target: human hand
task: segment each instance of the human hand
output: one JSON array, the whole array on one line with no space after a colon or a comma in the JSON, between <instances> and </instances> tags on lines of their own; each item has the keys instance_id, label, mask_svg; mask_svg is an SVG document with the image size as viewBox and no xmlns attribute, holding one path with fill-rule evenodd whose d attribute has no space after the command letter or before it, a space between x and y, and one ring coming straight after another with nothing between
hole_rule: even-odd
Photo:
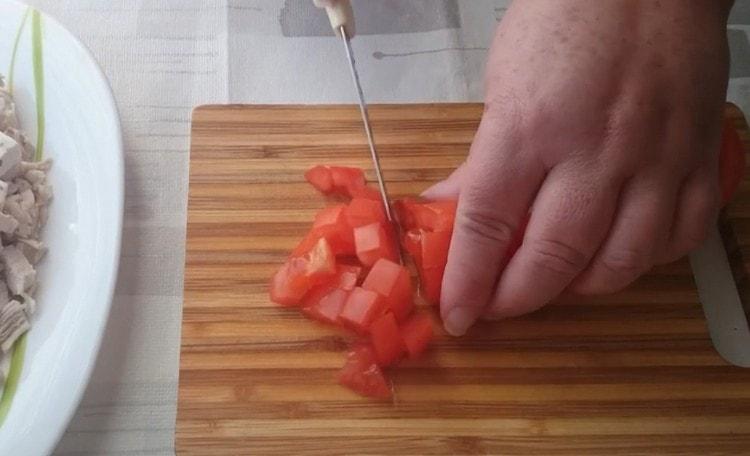
<instances>
[{"instance_id":1,"label":"human hand","mask_svg":"<svg viewBox=\"0 0 750 456\"><path fill-rule=\"evenodd\" d=\"M717 156L721 116L728 75L728 51L725 26L731 2L711 0L634 1L630 0L526 0L513 2L499 26L489 56L486 72L485 110L467 161L452 176L424 193L429 198L459 197L458 212L442 289L441 313L448 333L462 335L478 317L499 318L515 316L539 309L566 289L583 294L607 293L622 289L655 264L675 260L701 243L715 219L718 205ZM530 210L531 216L521 247L506 266L504 256L509 242Z\"/></svg>"}]
</instances>

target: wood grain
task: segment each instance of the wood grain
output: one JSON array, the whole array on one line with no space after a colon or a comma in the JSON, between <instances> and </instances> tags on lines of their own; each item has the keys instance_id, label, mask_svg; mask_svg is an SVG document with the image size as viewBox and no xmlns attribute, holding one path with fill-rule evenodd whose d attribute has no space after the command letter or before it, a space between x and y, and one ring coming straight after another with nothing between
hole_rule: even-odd
<instances>
[{"instance_id":1,"label":"wood grain","mask_svg":"<svg viewBox=\"0 0 750 456\"><path fill-rule=\"evenodd\" d=\"M335 384L334 376L352 339L348 334L309 322L295 311L276 307L267 298L267 280L311 223L312 217L326 202L304 183L302 173L311 165L322 163L370 167L357 109L352 106L208 106L197 109L193 115L185 289L176 448L179 455L414 454L740 454L750 448L750 371L728 366L712 348L687 261L659 267L619 294L596 298L565 297L537 313L510 321L480 324L460 340L440 334L435 347L423 360L406 362L392 373L397 395L393 404L366 400ZM394 196L414 195L445 176L465 157L482 111L478 104L372 106L371 117L389 187ZM749 217L748 182L727 216ZM747 237L735 237L741 252L750 247L750 229Z\"/></svg>"}]
</instances>

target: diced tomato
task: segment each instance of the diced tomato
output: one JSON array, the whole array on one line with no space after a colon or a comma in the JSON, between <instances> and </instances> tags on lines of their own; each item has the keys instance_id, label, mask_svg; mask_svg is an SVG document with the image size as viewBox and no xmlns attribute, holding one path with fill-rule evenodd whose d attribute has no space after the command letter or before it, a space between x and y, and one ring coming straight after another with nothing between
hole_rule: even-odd
<instances>
[{"instance_id":1,"label":"diced tomato","mask_svg":"<svg viewBox=\"0 0 750 456\"><path fill-rule=\"evenodd\" d=\"M392 397L392 393L391 388L382 371L378 366L375 360L375 356L372 349L366 346L362 346L353 349L347 355L347 359L345 364L338 375L338 380L340 384L364 396L380 399L388 399Z\"/></svg>"},{"instance_id":2,"label":"diced tomato","mask_svg":"<svg viewBox=\"0 0 750 456\"><path fill-rule=\"evenodd\" d=\"M391 365L399 359L406 350L396 319L392 313L387 312L372 323L370 330L371 342L375 352L377 362L379 366L384 367Z\"/></svg>"},{"instance_id":3,"label":"diced tomato","mask_svg":"<svg viewBox=\"0 0 750 456\"><path fill-rule=\"evenodd\" d=\"M364 187L351 189L349 192L349 196L355 198L375 200L380 202L382 199L380 192L376 189L372 187L366 186L362 186Z\"/></svg>"},{"instance_id":4,"label":"diced tomato","mask_svg":"<svg viewBox=\"0 0 750 456\"><path fill-rule=\"evenodd\" d=\"M429 303L436 305L440 303L442 283L444 272L444 268L422 268L419 272L422 297Z\"/></svg>"},{"instance_id":5,"label":"diced tomato","mask_svg":"<svg viewBox=\"0 0 750 456\"><path fill-rule=\"evenodd\" d=\"M322 193L327 194L331 193L333 190L333 181L331 173L328 167L319 165L308 170L304 175L306 180L315 188Z\"/></svg>"},{"instance_id":6,"label":"diced tomato","mask_svg":"<svg viewBox=\"0 0 750 456\"><path fill-rule=\"evenodd\" d=\"M411 311L413 307L412 287L408 270L403 266L385 258L381 258L375 263L362 284L362 288L376 292L383 297L388 308L399 321L403 320Z\"/></svg>"},{"instance_id":7,"label":"diced tomato","mask_svg":"<svg viewBox=\"0 0 750 456\"><path fill-rule=\"evenodd\" d=\"M338 255L355 255L353 234L351 226L347 222L345 213L346 209L346 205L334 205L320 211L315 218L312 231L320 233L321 237L326 237L334 253Z\"/></svg>"},{"instance_id":8,"label":"diced tomato","mask_svg":"<svg viewBox=\"0 0 750 456\"><path fill-rule=\"evenodd\" d=\"M321 284L335 276L336 269L335 258L327 241L322 237L308 253L301 257L292 257L285 262L272 278L270 289L270 294L273 301L283 305L298 305L306 293L317 285Z\"/></svg>"},{"instance_id":9,"label":"diced tomato","mask_svg":"<svg viewBox=\"0 0 750 456\"><path fill-rule=\"evenodd\" d=\"M372 223L372 224L361 226L354 229L355 250L358 258L364 266L368 267L374 265L377 260L384 258L396 261L397 255L394 242L386 233L382 223Z\"/></svg>"},{"instance_id":10,"label":"diced tomato","mask_svg":"<svg viewBox=\"0 0 750 456\"><path fill-rule=\"evenodd\" d=\"M402 234L402 245L409 255L414 261L418 268L421 268L422 262L422 230L416 229L411 229Z\"/></svg>"},{"instance_id":11,"label":"diced tomato","mask_svg":"<svg viewBox=\"0 0 750 456\"><path fill-rule=\"evenodd\" d=\"M742 180L745 170L745 153L742 142L737 131L728 119L725 119L723 126L720 151L719 156L719 181L721 192L722 206L726 205L732 198L737 190Z\"/></svg>"},{"instance_id":12,"label":"diced tomato","mask_svg":"<svg viewBox=\"0 0 750 456\"><path fill-rule=\"evenodd\" d=\"M346 218L347 222L352 228L356 228L362 226L374 223L386 223L387 218L383 207L382 202L370 199L354 198L347 207L346 212Z\"/></svg>"},{"instance_id":13,"label":"diced tomato","mask_svg":"<svg viewBox=\"0 0 750 456\"><path fill-rule=\"evenodd\" d=\"M291 257L298 257L303 255L310 251L315 245L321 237L320 234L313 231L309 231L292 251L290 254Z\"/></svg>"},{"instance_id":14,"label":"diced tomato","mask_svg":"<svg viewBox=\"0 0 750 456\"><path fill-rule=\"evenodd\" d=\"M434 268L439 268L444 269L447 262L448 252L451 240L452 232L448 231L436 231L434 232L423 232L421 237L422 267L427 269Z\"/></svg>"},{"instance_id":15,"label":"diced tomato","mask_svg":"<svg viewBox=\"0 0 750 456\"><path fill-rule=\"evenodd\" d=\"M396 211L401 225L408 230L417 228L429 231L452 231L455 217L457 202L454 200L447 200L424 202L418 200L406 198L398 201L393 205Z\"/></svg>"},{"instance_id":16,"label":"diced tomato","mask_svg":"<svg viewBox=\"0 0 750 456\"><path fill-rule=\"evenodd\" d=\"M350 293L339 316L339 321L343 324L363 333L367 332L372 322L385 311L385 303L382 297L375 292L358 287L355 287Z\"/></svg>"},{"instance_id":17,"label":"diced tomato","mask_svg":"<svg viewBox=\"0 0 750 456\"><path fill-rule=\"evenodd\" d=\"M415 313L401 326L400 331L401 337L408 353L411 358L416 358L425 350L432 340L434 336L431 318L427 313Z\"/></svg>"},{"instance_id":18,"label":"diced tomato","mask_svg":"<svg viewBox=\"0 0 750 456\"><path fill-rule=\"evenodd\" d=\"M295 257L288 260L280 267L271 279L270 288L270 297L272 301L285 306L298 305L306 293L310 290L311 286L304 276L304 272L306 268L306 262L303 258Z\"/></svg>"},{"instance_id":19,"label":"diced tomato","mask_svg":"<svg viewBox=\"0 0 750 456\"><path fill-rule=\"evenodd\" d=\"M351 291L357 284L362 273L362 267L351 265L339 264L337 267L337 271L338 281L336 287L346 291Z\"/></svg>"},{"instance_id":20,"label":"diced tomato","mask_svg":"<svg viewBox=\"0 0 750 456\"><path fill-rule=\"evenodd\" d=\"M339 289L332 289L328 288L321 296L316 296L317 300L312 304L303 307L302 311L311 318L327 323L336 324L339 316L344 306L349 294L347 291ZM309 299L306 296L305 303ZM308 295L313 292L311 291Z\"/></svg>"},{"instance_id":21,"label":"diced tomato","mask_svg":"<svg viewBox=\"0 0 750 456\"><path fill-rule=\"evenodd\" d=\"M366 186L366 182L364 172L359 168L347 167L331 166L329 167L331 174L334 188L342 194L349 194L354 189L359 189Z\"/></svg>"}]
</instances>

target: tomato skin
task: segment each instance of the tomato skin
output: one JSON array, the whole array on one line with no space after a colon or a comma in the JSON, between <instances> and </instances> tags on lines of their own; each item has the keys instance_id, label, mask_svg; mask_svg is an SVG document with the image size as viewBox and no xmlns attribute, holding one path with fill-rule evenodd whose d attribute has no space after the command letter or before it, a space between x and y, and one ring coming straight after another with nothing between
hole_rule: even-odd
<instances>
[{"instance_id":1,"label":"tomato skin","mask_svg":"<svg viewBox=\"0 0 750 456\"><path fill-rule=\"evenodd\" d=\"M345 364L338 375L338 380L340 384L363 396L379 399L390 399L392 396L392 391L388 381L375 361L375 355L371 347L365 346L355 348L347 353L347 359Z\"/></svg>"},{"instance_id":2,"label":"tomato skin","mask_svg":"<svg viewBox=\"0 0 750 456\"><path fill-rule=\"evenodd\" d=\"M342 311L349 294L347 291L335 288L327 288L317 296L305 299L306 306L302 308L302 312L311 318L329 324L338 324L338 318Z\"/></svg>"},{"instance_id":3,"label":"tomato skin","mask_svg":"<svg viewBox=\"0 0 750 456\"><path fill-rule=\"evenodd\" d=\"M405 229L410 230L416 228L431 231L452 231L456 212L457 200L446 200L426 201L410 198L405 198L395 202L394 206L400 222Z\"/></svg>"},{"instance_id":4,"label":"tomato skin","mask_svg":"<svg viewBox=\"0 0 750 456\"><path fill-rule=\"evenodd\" d=\"M318 165L305 172L304 177L312 186L322 193L327 194L333 191L333 181L330 170L326 166Z\"/></svg>"},{"instance_id":5,"label":"tomato skin","mask_svg":"<svg viewBox=\"0 0 750 456\"><path fill-rule=\"evenodd\" d=\"M375 222L371 224L358 227L354 229L355 248L357 257L364 266L369 267L373 266L379 259L384 258L388 259L392 261L397 261L397 254L395 250L395 244L392 239L388 236L382 223Z\"/></svg>"},{"instance_id":6,"label":"tomato skin","mask_svg":"<svg viewBox=\"0 0 750 456\"><path fill-rule=\"evenodd\" d=\"M425 313L416 313L409 318L400 328L400 332L402 340L410 358L418 358L430 344L434 337L432 322L430 316Z\"/></svg>"},{"instance_id":7,"label":"tomato skin","mask_svg":"<svg viewBox=\"0 0 750 456\"><path fill-rule=\"evenodd\" d=\"M349 294L338 319L342 325L349 327L360 333L367 333L372 322L382 314L386 308L383 298L375 292L358 287L355 287Z\"/></svg>"},{"instance_id":8,"label":"tomato skin","mask_svg":"<svg viewBox=\"0 0 750 456\"><path fill-rule=\"evenodd\" d=\"M409 272L404 266L387 259L381 257L373 266L362 284L362 288L376 292L384 298L387 307L400 322L413 310L413 292Z\"/></svg>"},{"instance_id":9,"label":"tomato skin","mask_svg":"<svg viewBox=\"0 0 750 456\"><path fill-rule=\"evenodd\" d=\"M722 207L729 203L736 192L744 176L746 163L745 162L745 153L743 145L738 133L729 119L725 119L723 125L721 143L719 157L719 183L721 191L721 205Z\"/></svg>"},{"instance_id":10,"label":"tomato skin","mask_svg":"<svg viewBox=\"0 0 750 456\"><path fill-rule=\"evenodd\" d=\"M395 317L391 312L387 312L374 321L370 327L370 331L371 343L375 353L377 364L381 367L386 367L398 361L406 349L403 342L401 332Z\"/></svg>"},{"instance_id":11,"label":"tomato skin","mask_svg":"<svg viewBox=\"0 0 750 456\"><path fill-rule=\"evenodd\" d=\"M356 228L374 223L386 223L387 219L382 202L370 199L354 198L349 204L346 209L346 221L351 228Z\"/></svg>"}]
</instances>

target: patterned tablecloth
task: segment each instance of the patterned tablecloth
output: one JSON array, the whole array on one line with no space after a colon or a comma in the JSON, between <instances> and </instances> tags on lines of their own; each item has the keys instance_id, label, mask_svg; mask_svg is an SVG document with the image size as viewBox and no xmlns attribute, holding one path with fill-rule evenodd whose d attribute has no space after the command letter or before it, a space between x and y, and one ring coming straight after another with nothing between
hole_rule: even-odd
<instances>
[{"instance_id":1,"label":"patterned tablecloth","mask_svg":"<svg viewBox=\"0 0 750 456\"><path fill-rule=\"evenodd\" d=\"M126 189L124 240L118 285L105 340L90 384L78 411L55 454L172 454L176 406L186 213L190 110L203 103L326 103L355 101L341 42L332 38L325 16L306 0L33 0L29 2L58 19L91 48L113 86L122 118L125 139ZM380 102L480 101L483 63L494 26L511 0L354 0L359 36L353 43L368 100ZM732 48L732 66L729 98L750 113L750 0L738 0L730 20L729 36Z\"/></svg>"}]
</instances>

